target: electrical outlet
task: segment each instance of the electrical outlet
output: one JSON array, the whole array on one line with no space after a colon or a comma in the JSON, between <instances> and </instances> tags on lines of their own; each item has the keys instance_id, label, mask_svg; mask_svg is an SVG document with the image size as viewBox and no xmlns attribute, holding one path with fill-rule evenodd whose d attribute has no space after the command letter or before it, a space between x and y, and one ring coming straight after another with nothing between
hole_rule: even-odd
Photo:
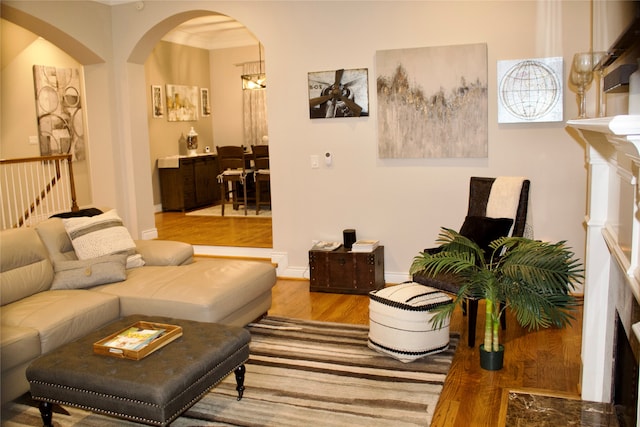
<instances>
[{"instance_id":1,"label":"electrical outlet","mask_svg":"<svg viewBox=\"0 0 640 427\"><path fill-rule=\"evenodd\" d=\"M31 145L38 145L39 141L38 140L38 136L29 136L28 139L28 143Z\"/></svg>"},{"instance_id":2,"label":"electrical outlet","mask_svg":"<svg viewBox=\"0 0 640 427\"><path fill-rule=\"evenodd\" d=\"M318 169L319 167L319 156L317 155L312 155L310 156L311 168L314 169Z\"/></svg>"}]
</instances>

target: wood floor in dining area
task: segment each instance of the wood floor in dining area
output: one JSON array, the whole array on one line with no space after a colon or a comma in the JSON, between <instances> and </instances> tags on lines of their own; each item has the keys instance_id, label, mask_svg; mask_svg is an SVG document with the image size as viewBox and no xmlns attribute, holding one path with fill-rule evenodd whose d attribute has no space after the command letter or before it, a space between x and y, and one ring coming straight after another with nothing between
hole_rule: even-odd
<instances>
[{"instance_id":1,"label":"wood floor in dining area","mask_svg":"<svg viewBox=\"0 0 640 427\"><path fill-rule=\"evenodd\" d=\"M273 247L272 238L272 223L270 217L260 218L196 216L189 216L182 212L160 212L155 214L155 221L159 239L181 241L195 245L226 246L269 248Z\"/></svg>"},{"instance_id":2,"label":"wood floor in dining area","mask_svg":"<svg viewBox=\"0 0 640 427\"><path fill-rule=\"evenodd\" d=\"M581 351L582 313L580 308L571 327L560 329L549 329L529 332L519 327L513 315L507 314L507 328L503 335L503 342L506 347L504 369L493 372L482 370L479 366L478 344L472 349L466 345L468 331L466 320L458 309L453 315L450 329L461 334L460 343L455 355L431 425L435 427L464 426L499 427L499 415L503 390L520 389L554 392L579 398L580 355ZM156 223L160 238L178 240L194 244L251 246L258 247L271 247L271 219L222 218L186 217L179 213L156 214ZM313 320L360 324L369 324L368 297L364 295L352 295L309 292L309 280L279 279L274 289L271 315ZM481 343L484 320L480 314L476 336L477 344ZM478 313L483 313L482 302Z\"/></svg>"}]
</instances>

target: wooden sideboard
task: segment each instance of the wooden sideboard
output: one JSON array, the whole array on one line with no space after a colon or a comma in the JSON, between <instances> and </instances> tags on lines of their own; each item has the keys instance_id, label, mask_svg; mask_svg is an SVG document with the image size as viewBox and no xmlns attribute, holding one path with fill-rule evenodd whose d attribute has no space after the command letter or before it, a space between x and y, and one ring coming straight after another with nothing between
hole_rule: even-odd
<instances>
[{"instance_id":1,"label":"wooden sideboard","mask_svg":"<svg viewBox=\"0 0 640 427\"><path fill-rule=\"evenodd\" d=\"M220 189L216 179L218 172L217 156L212 154L188 157L184 156L160 159L158 160L162 207L163 211L186 211L214 204L220 201Z\"/></svg>"}]
</instances>

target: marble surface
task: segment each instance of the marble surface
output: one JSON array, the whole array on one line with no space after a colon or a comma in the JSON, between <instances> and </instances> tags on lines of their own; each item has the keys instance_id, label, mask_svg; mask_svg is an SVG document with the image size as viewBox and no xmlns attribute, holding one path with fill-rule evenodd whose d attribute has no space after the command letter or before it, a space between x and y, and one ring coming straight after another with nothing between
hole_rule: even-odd
<instances>
[{"instance_id":1,"label":"marble surface","mask_svg":"<svg viewBox=\"0 0 640 427\"><path fill-rule=\"evenodd\" d=\"M614 411L613 406L609 404L583 401L569 398L530 393L524 393L509 391L508 396L508 403L505 423L506 427L557 427L561 426L608 427L619 427Z\"/></svg>"}]
</instances>

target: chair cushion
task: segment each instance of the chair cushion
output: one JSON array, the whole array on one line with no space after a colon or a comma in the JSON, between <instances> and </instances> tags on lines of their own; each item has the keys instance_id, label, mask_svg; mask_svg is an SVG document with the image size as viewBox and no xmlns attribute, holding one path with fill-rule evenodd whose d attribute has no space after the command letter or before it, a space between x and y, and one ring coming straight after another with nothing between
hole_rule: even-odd
<instances>
[{"instance_id":1,"label":"chair cushion","mask_svg":"<svg viewBox=\"0 0 640 427\"><path fill-rule=\"evenodd\" d=\"M460 230L460 234L477 243L479 247L485 251L489 248L489 244L498 238L507 236L513 223L513 219L509 218L493 218L481 216L467 216Z\"/></svg>"},{"instance_id":2,"label":"chair cushion","mask_svg":"<svg viewBox=\"0 0 640 427\"><path fill-rule=\"evenodd\" d=\"M370 327L368 344L370 348L406 363L428 355L446 350L449 345L449 318L444 322L441 328L436 329L431 322L433 315L432 310L437 307L451 302L451 298L439 290L412 282L409 282L393 286L370 292Z\"/></svg>"}]
</instances>

